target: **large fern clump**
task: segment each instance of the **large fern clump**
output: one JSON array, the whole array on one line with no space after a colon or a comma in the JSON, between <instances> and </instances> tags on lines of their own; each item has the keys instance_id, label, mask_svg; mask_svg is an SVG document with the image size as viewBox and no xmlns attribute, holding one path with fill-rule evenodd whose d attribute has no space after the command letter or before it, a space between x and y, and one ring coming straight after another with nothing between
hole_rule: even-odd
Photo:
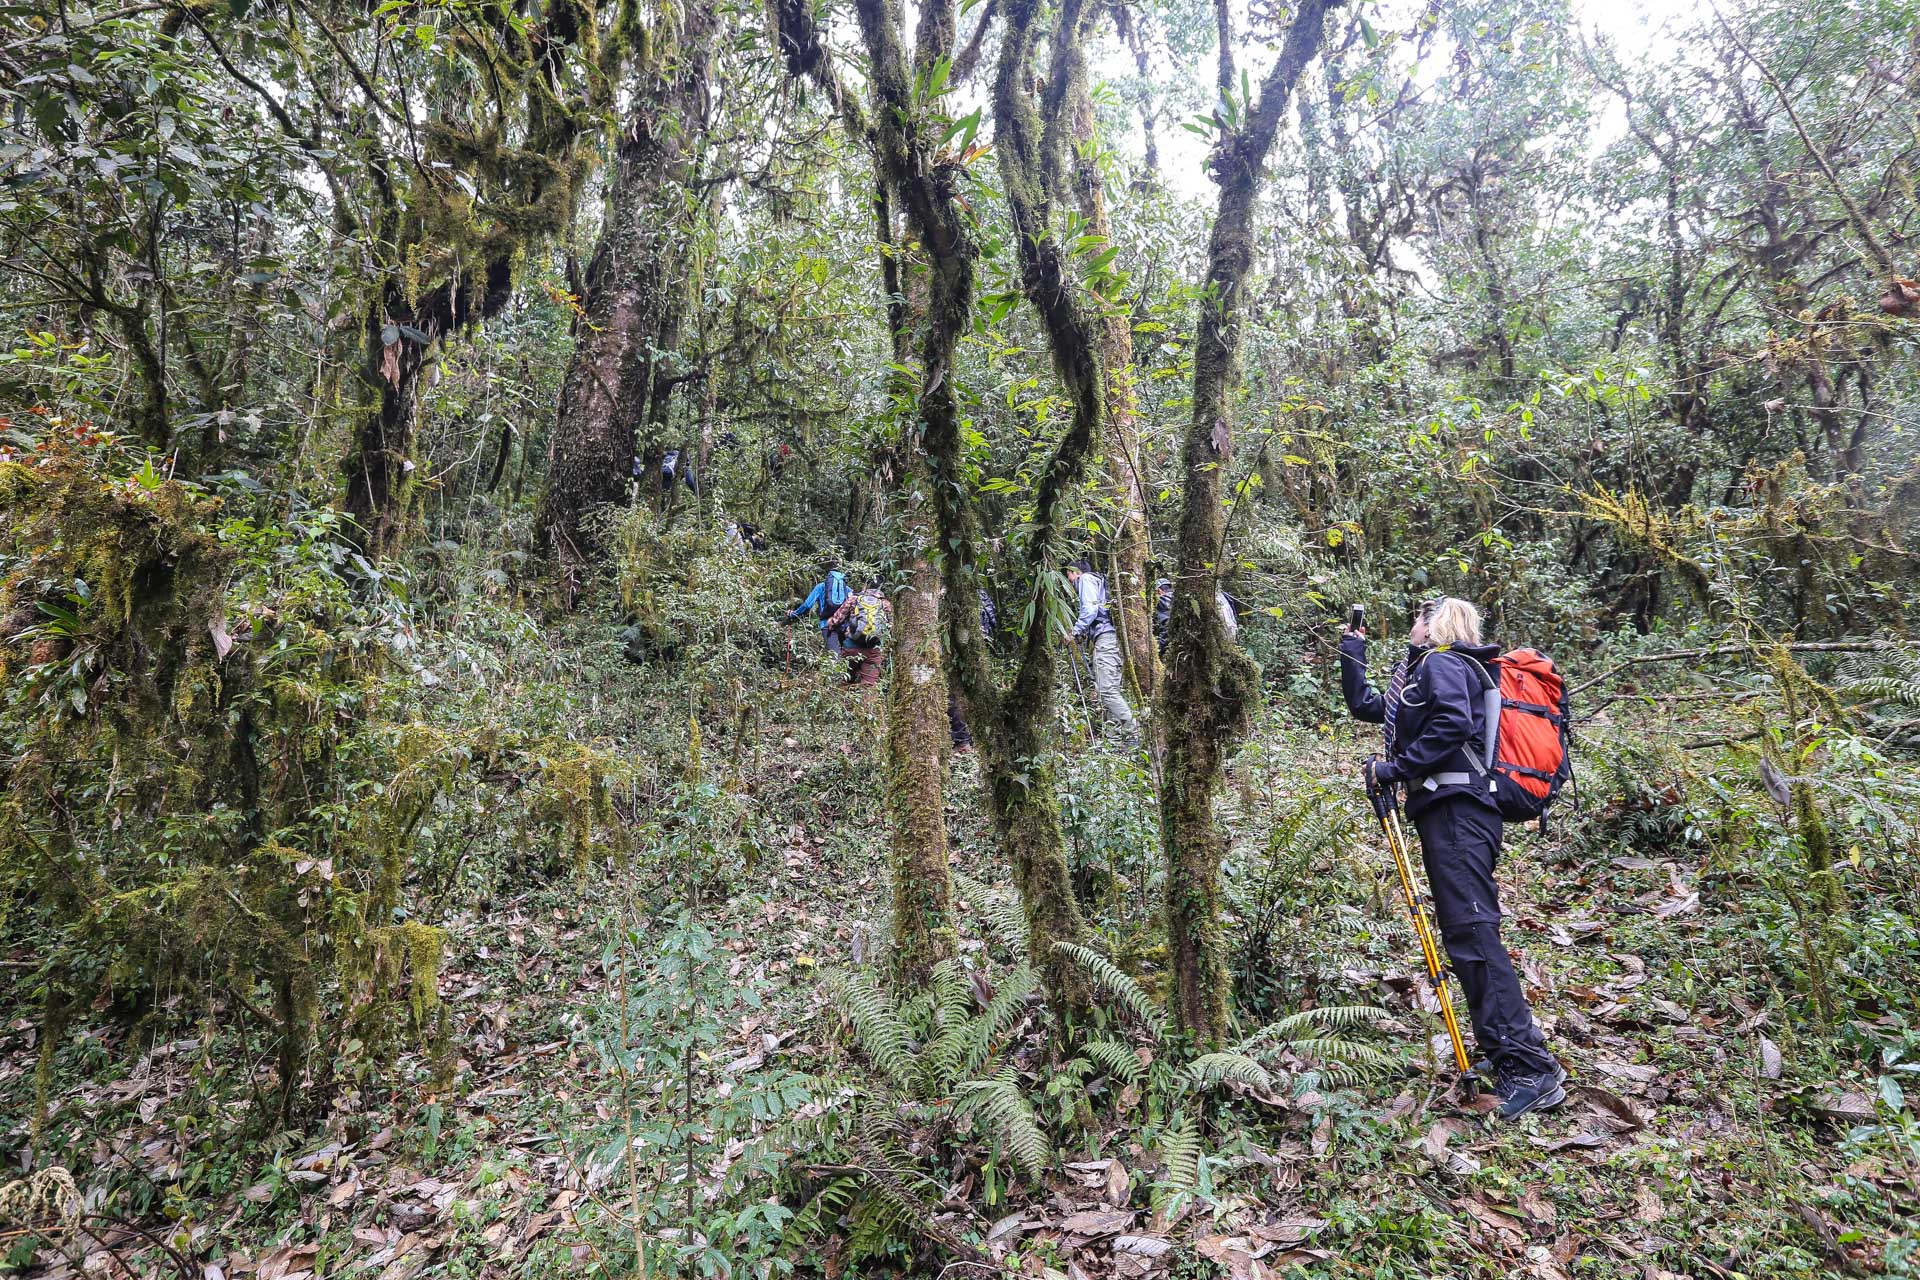
<instances>
[{"instance_id":1,"label":"large fern clump","mask_svg":"<svg viewBox=\"0 0 1920 1280\"><path fill-rule=\"evenodd\" d=\"M1270 1017L1279 1010L1318 996L1322 986L1338 981L1341 967L1337 950L1324 946L1325 936L1356 933L1365 923L1356 913L1342 910L1341 886L1367 880L1363 865L1356 862L1347 876L1336 874L1344 860L1353 860L1359 843L1351 800L1318 789L1287 807L1272 823L1263 854L1226 882L1229 904L1236 922L1232 967L1235 1002L1246 1017Z\"/></svg>"}]
</instances>

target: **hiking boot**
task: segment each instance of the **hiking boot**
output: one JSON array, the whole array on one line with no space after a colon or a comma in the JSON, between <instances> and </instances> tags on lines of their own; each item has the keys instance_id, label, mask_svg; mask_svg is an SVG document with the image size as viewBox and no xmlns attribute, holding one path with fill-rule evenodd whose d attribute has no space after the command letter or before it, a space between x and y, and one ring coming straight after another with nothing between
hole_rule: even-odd
<instances>
[{"instance_id":1,"label":"hiking boot","mask_svg":"<svg viewBox=\"0 0 1920 1280\"><path fill-rule=\"evenodd\" d=\"M1501 1119L1511 1121L1535 1111L1552 1109L1562 1104L1566 1098L1565 1088L1556 1070L1531 1075L1506 1077L1501 1081L1496 1091L1502 1101L1497 1113Z\"/></svg>"},{"instance_id":2,"label":"hiking boot","mask_svg":"<svg viewBox=\"0 0 1920 1280\"><path fill-rule=\"evenodd\" d=\"M1470 1074L1476 1075L1497 1085L1499 1078L1498 1071L1490 1058L1483 1058L1473 1063L1470 1069ZM1558 1084L1565 1086L1570 1076L1564 1064L1556 1059L1553 1072Z\"/></svg>"}]
</instances>

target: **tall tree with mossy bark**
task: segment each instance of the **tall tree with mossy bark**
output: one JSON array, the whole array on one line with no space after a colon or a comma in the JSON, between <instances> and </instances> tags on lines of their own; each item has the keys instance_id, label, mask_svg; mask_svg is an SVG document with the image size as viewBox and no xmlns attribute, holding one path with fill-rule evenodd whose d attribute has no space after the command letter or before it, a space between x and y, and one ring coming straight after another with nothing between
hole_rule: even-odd
<instances>
[{"instance_id":1,"label":"tall tree with mossy bark","mask_svg":"<svg viewBox=\"0 0 1920 1280\"><path fill-rule=\"evenodd\" d=\"M674 375L668 365L686 302L686 257L706 204L694 187L709 122L714 41L721 23L712 0L697 0L666 12L651 26L634 69L627 108L619 130L603 229L587 270L575 320L575 340L554 428L552 477L539 515L543 536L560 567L572 573L597 558L588 520L594 509L625 501L640 424L663 413Z\"/></svg>"},{"instance_id":2,"label":"tall tree with mossy bark","mask_svg":"<svg viewBox=\"0 0 1920 1280\"><path fill-rule=\"evenodd\" d=\"M1259 677L1255 664L1229 637L1215 604L1225 550L1227 473L1232 461L1233 412L1244 287L1253 255L1253 216L1263 171L1293 88L1320 47L1327 13L1338 0L1306 0L1293 12L1277 59L1251 99L1235 67L1231 12L1226 0L1217 0L1218 50L1216 138L1209 167L1220 190L1196 324L1192 413L1182 450L1182 501L1166 674L1160 703L1168 747L1161 797L1162 840L1166 865L1166 920L1175 1022L1198 1046L1216 1047L1226 1039L1231 972L1221 918L1223 895L1220 870L1227 846L1212 811L1229 755L1250 730Z\"/></svg>"},{"instance_id":3,"label":"tall tree with mossy bark","mask_svg":"<svg viewBox=\"0 0 1920 1280\"><path fill-rule=\"evenodd\" d=\"M372 196L362 213L340 203L335 216L368 257L373 284L360 307L361 356L346 393L355 430L344 468L344 506L370 556L392 551L405 531L417 472L415 439L421 382L445 339L499 314L511 300L526 251L567 229L598 158L597 136L640 22L631 2L606 15L581 0L562 0L533 19L501 9L484 22L450 20L438 36L456 56L432 60L443 78L423 81L430 122L423 126L403 94L397 104L355 50L358 43L383 44L381 20L355 11L296 8L308 16L354 88L336 102L333 74L315 75L309 88L328 108L323 117L349 121L339 145L366 166Z\"/></svg>"}]
</instances>

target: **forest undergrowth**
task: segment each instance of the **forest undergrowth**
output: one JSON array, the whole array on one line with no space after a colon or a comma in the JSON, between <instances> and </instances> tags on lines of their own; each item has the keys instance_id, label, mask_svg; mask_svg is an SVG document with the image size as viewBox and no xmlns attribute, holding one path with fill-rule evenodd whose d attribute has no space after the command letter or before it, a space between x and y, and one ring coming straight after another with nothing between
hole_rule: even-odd
<instances>
[{"instance_id":1,"label":"forest undergrowth","mask_svg":"<svg viewBox=\"0 0 1920 1280\"><path fill-rule=\"evenodd\" d=\"M553 628L511 682L440 689L448 708L484 695L529 717L591 720L599 751L670 761L613 798L635 852L595 845L584 862L527 880L507 826L462 820L432 837L455 877L437 980L445 1034L277 1134L260 1129L272 1061L185 988L133 1022L85 1025L43 1054L39 1019L18 1017L0 1042L6 1140L71 1173L78 1230L35 1274L369 1275L545 1276L561 1270L622 1273L641 1239L656 1271L697 1274L920 1272L943 1261L1037 1276L1355 1274L1588 1276L1906 1274L1912 1263L1916 1134L1901 1101L1915 1058L1912 890L1868 847L1849 850L1860 942L1823 957L1830 986L1853 990L1843 1019L1823 1026L1804 975L1815 922L1776 896L1734 779L1751 764L1673 751L1674 738L1713 733L1703 717L1616 701L1582 728L1579 808L1511 843L1502 870L1511 938L1542 1024L1574 1074L1570 1106L1506 1129L1432 1071L1445 1046L1383 848L1350 773L1360 736L1298 696L1272 709L1234 766L1227 800L1236 994L1243 1022L1282 1029L1242 1054L1189 1058L1159 1030L1158 855L1146 768L1107 745L1068 747L1061 782L1077 892L1101 929L1087 969L1100 992L1094 1027L1073 1062L1058 1059L965 755L954 760L948 817L963 900L958 958L927 1004L887 993L885 823L872 785L878 705L846 691L807 636L715 681L627 663L605 624ZM2 973L15 985L33 967L31 938L15 938ZM49 1084L44 1120L33 1122L40 1072Z\"/></svg>"}]
</instances>

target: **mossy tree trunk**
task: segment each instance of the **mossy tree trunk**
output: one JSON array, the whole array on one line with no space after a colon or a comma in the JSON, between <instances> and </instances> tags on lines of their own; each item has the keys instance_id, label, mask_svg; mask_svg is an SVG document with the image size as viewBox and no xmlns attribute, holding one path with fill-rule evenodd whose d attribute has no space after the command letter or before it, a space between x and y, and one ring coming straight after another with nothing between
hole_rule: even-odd
<instances>
[{"instance_id":1,"label":"mossy tree trunk","mask_svg":"<svg viewBox=\"0 0 1920 1280\"><path fill-rule=\"evenodd\" d=\"M374 246L382 266L367 305L357 377L360 387L352 450L343 463L345 512L353 519L360 548L374 558L395 549L407 526L415 469L419 381L443 339L499 314L512 298L516 268L529 248L567 228L597 154L591 136L611 101L610 87L625 62L630 32L616 29L603 45L596 12L571 0L556 0L531 29L502 17L490 27L474 27L471 49L486 67L493 98L480 100L484 125L437 117L418 132L437 170L461 175L467 183L402 181L421 161L374 144L364 160L373 183L372 211L363 225L337 201L341 230ZM373 115L392 115L392 105L376 97L367 73L356 68L352 75ZM361 132L350 139L352 150L365 151L373 137ZM507 144L503 118L517 125L516 145Z\"/></svg>"},{"instance_id":2,"label":"mossy tree trunk","mask_svg":"<svg viewBox=\"0 0 1920 1280\"><path fill-rule=\"evenodd\" d=\"M1167 866L1166 913L1176 1024L1201 1047L1218 1046L1227 1030L1230 971L1220 919L1220 865L1227 845L1214 820L1213 805L1229 754L1250 729L1258 670L1229 639L1215 605L1225 534L1224 498L1232 455L1231 389L1235 383L1243 286L1253 258L1252 218L1262 170L1294 84L1317 50L1331 0L1305 0L1294 14L1278 59L1261 84L1258 102L1243 104L1243 126L1224 131L1212 155L1212 170L1220 189L1197 323L1192 417L1183 446L1183 492L1168 660L1161 705L1169 746L1162 788L1162 839ZM1216 0L1220 39L1219 88L1223 94L1236 90L1227 0Z\"/></svg>"},{"instance_id":3,"label":"mossy tree trunk","mask_svg":"<svg viewBox=\"0 0 1920 1280\"><path fill-rule=\"evenodd\" d=\"M402 306L403 323L393 318L393 296L398 290L390 288L381 292L379 303L367 309L363 358L358 372L359 390L368 407L361 418L353 449L345 463L345 510L357 528L356 541L369 556L383 555L397 546L406 525L419 378L426 362L427 346L438 334L418 328L413 311ZM401 331L400 322L426 338L421 341Z\"/></svg>"},{"instance_id":4,"label":"mossy tree trunk","mask_svg":"<svg viewBox=\"0 0 1920 1280\"><path fill-rule=\"evenodd\" d=\"M933 535L932 512L911 481L900 488L903 532L914 548L902 581L894 594L892 651L887 692L886 783L892 842L893 914L893 966L897 977L910 984L925 983L935 963L952 955L956 939L953 922L953 896L944 813L944 783L948 754L947 690L939 631L940 577L927 551Z\"/></svg>"},{"instance_id":5,"label":"mossy tree trunk","mask_svg":"<svg viewBox=\"0 0 1920 1280\"><path fill-rule=\"evenodd\" d=\"M941 579L933 560L934 518L925 490L928 473L924 452L908 443L884 461L876 473L888 477L906 546L905 572L893 596L893 625L888 686L885 774L890 827L893 892L891 961L896 981L910 987L926 984L934 965L954 953L953 890L944 815L945 781L948 760L947 685L940 638ZM881 272L894 364L903 369L911 364L911 338L927 310L924 280L918 273L904 291L890 202L883 193L876 198L875 212L882 253ZM914 389L908 376L896 374L896 394L910 403Z\"/></svg>"},{"instance_id":6,"label":"mossy tree trunk","mask_svg":"<svg viewBox=\"0 0 1920 1280\"><path fill-rule=\"evenodd\" d=\"M596 508L625 501L637 444L636 428L663 416L671 389L663 362L651 354L677 347L686 250L700 205L686 193L706 132L715 11L709 0L697 0L681 10L679 30L658 35L634 86L632 103L620 135L605 224L588 269L574 347L560 399L553 440L552 479L540 513L541 529L561 566L571 571L593 558L597 550L584 522ZM650 494L658 466L643 476L642 494Z\"/></svg>"}]
</instances>

